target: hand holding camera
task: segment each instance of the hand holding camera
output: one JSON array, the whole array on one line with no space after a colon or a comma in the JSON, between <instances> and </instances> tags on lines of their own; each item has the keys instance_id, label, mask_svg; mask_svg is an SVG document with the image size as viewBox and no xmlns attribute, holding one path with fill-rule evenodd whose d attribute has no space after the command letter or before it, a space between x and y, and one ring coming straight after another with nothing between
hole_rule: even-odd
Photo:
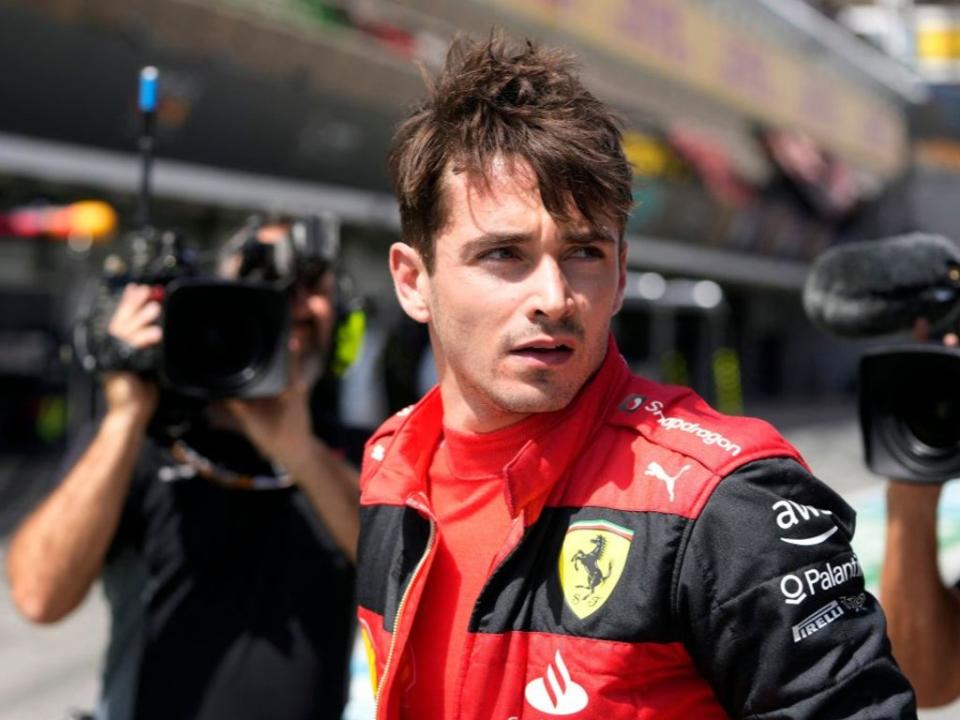
<instances>
[{"instance_id":1,"label":"hand holding camera","mask_svg":"<svg viewBox=\"0 0 960 720\"><path fill-rule=\"evenodd\" d=\"M157 345L162 337L162 331L157 324L161 311L154 289L148 286L131 284L125 287L108 327L108 332L118 347L127 347L132 352ZM157 404L157 388L153 382L136 373L128 371L114 371L104 375L104 393L108 408L113 412L130 412L136 419L146 422L152 414Z\"/></svg>"}]
</instances>

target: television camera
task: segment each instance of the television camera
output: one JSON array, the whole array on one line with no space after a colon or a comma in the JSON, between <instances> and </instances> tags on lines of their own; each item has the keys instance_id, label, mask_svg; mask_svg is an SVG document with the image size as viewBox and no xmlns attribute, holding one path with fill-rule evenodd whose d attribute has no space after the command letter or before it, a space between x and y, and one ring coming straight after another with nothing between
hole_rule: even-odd
<instances>
[{"instance_id":1,"label":"television camera","mask_svg":"<svg viewBox=\"0 0 960 720\"><path fill-rule=\"evenodd\" d=\"M339 228L332 218L312 216L287 219L275 224L284 231L270 243L259 242L258 233L267 220L254 216L229 240L221 255L234 263L228 280L202 269L180 234L152 227L149 215L150 177L153 143L153 114L156 104L156 70L148 67L141 72L140 101L144 130L139 141L142 163L138 230L129 237L126 256L108 255L103 272L84 305L74 331L74 347L82 368L90 372L133 371L154 378L162 388L161 408L192 406L218 397L250 398L277 395L287 386L290 293L296 284L315 281L332 266L339 252ZM149 285L154 299L161 303L162 343L137 350L110 334L108 327L124 288L132 283Z\"/></svg>"},{"instance_id":2,"label":"television camera","mask_svg":"<svg viewBox=\"0 0 960 720\"><path fill-rule=\"evenodd\" d=\"M960 250L955 242L941 236L917 233L882 240L851 243L832 248L816 259L806 281L803 300L806 312L814 324L839 337L876 337L910 330L921 317L930 324L933 337L955 329L960 310ZM866 463L873 472L888 478L925 483L938 483L960 476L960 349L937 343L900 343L877 347L862 355L859 370L859 413Z\"/></svg>"}]
</instances>

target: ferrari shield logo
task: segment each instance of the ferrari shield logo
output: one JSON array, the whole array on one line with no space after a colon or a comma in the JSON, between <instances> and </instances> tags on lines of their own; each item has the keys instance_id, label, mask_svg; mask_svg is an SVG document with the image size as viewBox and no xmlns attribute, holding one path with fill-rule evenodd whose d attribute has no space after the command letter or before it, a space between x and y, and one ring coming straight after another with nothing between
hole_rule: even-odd
<instances>
[{"instance_id":1,"label":"ferrari shield logo","mask_svg":"<svg viewBox=\"0 0 960 720\"><path fill-rule=\"evenodd\" d=\"M572 523L567 531L559 558L559 577L567 605L581 619L586 618L604 604L621 577L629 548L634 536L633 531L605 520L586 520Z\"/></svg>"}]
</instances>

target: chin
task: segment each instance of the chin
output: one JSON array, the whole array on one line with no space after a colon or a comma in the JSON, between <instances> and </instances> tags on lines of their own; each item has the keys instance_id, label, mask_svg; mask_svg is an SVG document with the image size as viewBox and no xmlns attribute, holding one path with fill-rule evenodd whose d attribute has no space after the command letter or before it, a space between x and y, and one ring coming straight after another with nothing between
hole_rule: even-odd
<instances>
[{"instance_id":1,"label":"chin","mask_svg":"<svg viewBox=\"0 0 960 720\"><path fill-rule=\"evenodd\" d=\"M511 413L522 414L553 412L564 409L575 397L578 388L558 387L557 386L546 387L526 388L512 392L505 392L496 399L498 406Z\"/></svg>"},{"instance_id":2,"label":"chin","mask_svg":"<svg viewBox=\"0 0 960 720\"><path fill-rule=\"evenodd\" d=\"M313 386L322 376L325 365L325 356L317 352L309 354L301 359L301 380L308 388Z\"/></svg>"}]
</instances>

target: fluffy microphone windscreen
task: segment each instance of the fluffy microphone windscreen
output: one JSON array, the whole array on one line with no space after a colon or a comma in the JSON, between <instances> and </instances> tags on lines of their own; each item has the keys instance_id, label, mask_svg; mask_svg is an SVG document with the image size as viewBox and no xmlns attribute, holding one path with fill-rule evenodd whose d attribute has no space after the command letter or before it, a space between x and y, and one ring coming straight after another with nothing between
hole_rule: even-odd
<instances>
[{"instance_id":1,"label":"fluffy microphone windscreen","mask_svg":"<svg viewBox=\"0 0 960 720\"><path fill-rule=\"evenodd\" d=\"M806 313L814 324L838 336L859 337L888 334L909 329L917 317L925 317L934 325L953 313L960 290L960 252L954 242L943 236L916 233L879 240L845 244L828 250L813 263L804 288L803 301Z\"/></svg>"}]
</instances>

